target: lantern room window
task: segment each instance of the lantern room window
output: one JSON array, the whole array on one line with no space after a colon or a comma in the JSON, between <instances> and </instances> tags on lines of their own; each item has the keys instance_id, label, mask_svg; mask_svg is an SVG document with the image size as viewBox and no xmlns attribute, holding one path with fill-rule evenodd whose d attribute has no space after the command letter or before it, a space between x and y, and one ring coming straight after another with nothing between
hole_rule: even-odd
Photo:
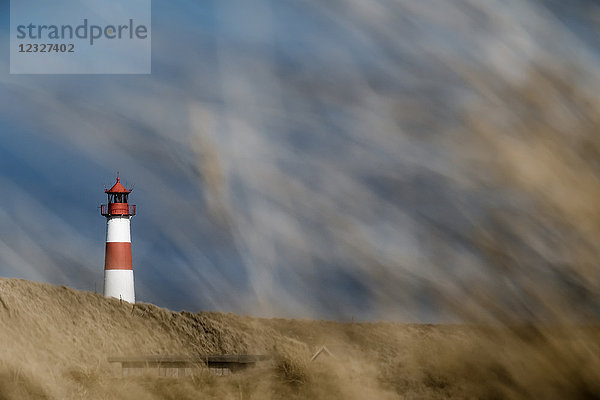
<instances>
[{"instance_id":1,"label":"lantern room window","mask_svg":"<svg viewBox=\"0 0 600 400\"><path fill-rule=\"evenodd\" d=\"M128 194L126 193L108 193L108 202L111 203L127 203L128 201Z\"/></svg>"}]
</instances>

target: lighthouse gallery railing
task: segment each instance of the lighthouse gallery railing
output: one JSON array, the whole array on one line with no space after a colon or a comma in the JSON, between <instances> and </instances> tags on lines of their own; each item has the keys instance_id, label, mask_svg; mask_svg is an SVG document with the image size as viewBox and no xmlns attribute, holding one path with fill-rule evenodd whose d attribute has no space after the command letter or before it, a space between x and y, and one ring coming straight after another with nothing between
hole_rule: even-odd
<instances>
[{"instance_id":1,"label":"lighthouse gallery railing","mask_svg":"<svg viewBox=\"0 0 600 400\"><path fill-rule=\"evenodd\" d=\"M101 210L101 215L105 216L110 215L128 215L132 216L136 215L136 205L126 205L126 203L113 203L111 204L101 204L100 208Z\"/></svg>"}]
</instances>

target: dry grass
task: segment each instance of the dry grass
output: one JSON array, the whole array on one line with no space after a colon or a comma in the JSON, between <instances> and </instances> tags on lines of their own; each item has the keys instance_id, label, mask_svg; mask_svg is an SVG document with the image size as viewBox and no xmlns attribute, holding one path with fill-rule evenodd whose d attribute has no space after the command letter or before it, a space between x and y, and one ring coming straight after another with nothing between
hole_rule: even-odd
<instances>
[{"instance_id":1,"label":"dry grass","mask_svg":"<svg viewBox=\"0 0 600 400\"><path fill-rule=\"evenodd\" d=\"M534 398L557 399L591 399L600 397L600 329L593 327L555 327L525 326L488 328L460 326L405 325L386 323L367 324L273 319L256 319L228 314L204 313L175 313L147 304L129 305L91 293L27 281L3 279L0 283L0 293L6 304L0 328L5 344L0 351L0 398L10 399L31 398L49 399L78 398L103 399L191 399L200 397L212 399L323 399L330 398L361 399L466 399L521 399ZM119 378L106 361L106 354L151 354L263 353L275 355L272 361L247 372L226 377L218 377L205 373L182 379L153 377ZM335 357L324 355L310 363L312 351L325 343Z\"/></svg>"}]
</instances>

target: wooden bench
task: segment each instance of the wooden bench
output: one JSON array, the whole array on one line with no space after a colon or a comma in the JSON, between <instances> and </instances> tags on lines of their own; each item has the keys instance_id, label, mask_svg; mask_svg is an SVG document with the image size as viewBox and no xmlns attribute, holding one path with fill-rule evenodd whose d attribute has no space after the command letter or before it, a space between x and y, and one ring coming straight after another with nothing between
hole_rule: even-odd
<instances>
[{"instance_id":1,"label":"wooden bench","mask_svg":"<svg viewBox=\"0 0 600 400\"><path fill-rule=\"evenodd\" d=\"M257 362L269 359L269 357L264 355L232 355L227 354L221 355L184 356L178 355L154 355L132 356L118 356L108 357L108 363L118 363L121 367L121 376L136 376L147 375L177 377L182 377L189 376L200 373L207 370L215 375L222 376L242 371L250 367L255 366Z\"/></svg>"}]
</instances>

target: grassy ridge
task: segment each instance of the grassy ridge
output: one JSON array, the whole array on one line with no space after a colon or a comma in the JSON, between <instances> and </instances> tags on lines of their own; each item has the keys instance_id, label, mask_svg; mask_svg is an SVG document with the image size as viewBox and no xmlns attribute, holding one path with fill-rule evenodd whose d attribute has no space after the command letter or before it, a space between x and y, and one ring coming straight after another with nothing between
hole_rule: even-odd
<instances>
[{"instance_id":1,"label":"grassy ridge","mask_svg":"<svg viewBox=\"0 0 600 400\"><path fill-rule=\"evenodd\" d=\"M173 312L148 304L131 305L88 292L21 280L1 279L0 284L0 329L5 344L0 351L0 398L11 399L31 398L60 399L66 398L115 399L190 399L198 397L220 399L308 398L389 399L421 399L506 398L587 399L600 397L600 338L596 327L502 327L492 328L453 326L347 323L250 318L230 314ZM256 353L277 355L273 361L245 373L228 377L216 377L206 373L183 379L144 377L123 379L117 376L105 357L109 354L204 354L209 353ZM334 357L324 356L313 362L309 360L316 347L324 344L332 351Z\"/></svg>"}]
</instances>

